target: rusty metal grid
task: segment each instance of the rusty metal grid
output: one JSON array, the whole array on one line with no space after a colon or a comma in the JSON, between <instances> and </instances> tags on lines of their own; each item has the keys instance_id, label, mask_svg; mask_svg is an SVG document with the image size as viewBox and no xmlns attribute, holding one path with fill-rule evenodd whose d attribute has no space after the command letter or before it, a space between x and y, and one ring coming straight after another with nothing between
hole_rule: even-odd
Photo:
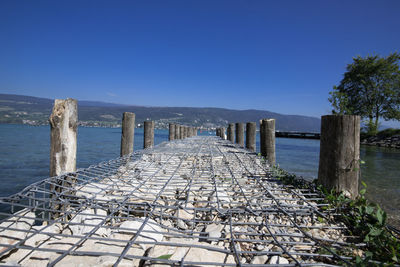
<instances>
[{"instance_id":1,"label":"rusty metal grid","mask_svg":"<svg viewBox=\"0 0 400 267\"><path fill-rule=\"evenodd\" d=\"M331 221L332 215L322 210L321 197L318 192L283 185L273 174L267 162L255 154L217 137L194 137L163 143L155 147L62 176L45 179L12 196L0 199L2 221L0 223L0 264L16 266L82 266L202 266L261 266L265 265L286 266L340 266L349 261L351 257L340 256L340 251L351 251L360 245L348 243L345 227Z\"/></svg>"}]
</instances>

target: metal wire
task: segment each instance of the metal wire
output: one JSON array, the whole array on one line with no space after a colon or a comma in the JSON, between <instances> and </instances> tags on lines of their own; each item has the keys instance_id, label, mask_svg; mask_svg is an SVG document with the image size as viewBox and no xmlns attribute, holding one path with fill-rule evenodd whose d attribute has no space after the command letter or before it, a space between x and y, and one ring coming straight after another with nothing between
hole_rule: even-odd
<instances>
[{"instance_id":1,"label":"metal wire","mask_svg":"<svg viewBox=\"0 0 400 267\"><path fill-rule=\"evenodd\" d=\"M274 177L269 165L261 158L237 145L216 137L193 137L164 143L152 148L58 177L51 177L31 185L20 192L9 197L0 198L0 264L30 266L34 265L63 266L77 266L83 262L90 266L162 266L262 266L267 264L278 266L335 266L347 263L359 246L348 241L345 227L334 222L322 203L318 192L284 185Z\"/></svg>"}]
</instances>

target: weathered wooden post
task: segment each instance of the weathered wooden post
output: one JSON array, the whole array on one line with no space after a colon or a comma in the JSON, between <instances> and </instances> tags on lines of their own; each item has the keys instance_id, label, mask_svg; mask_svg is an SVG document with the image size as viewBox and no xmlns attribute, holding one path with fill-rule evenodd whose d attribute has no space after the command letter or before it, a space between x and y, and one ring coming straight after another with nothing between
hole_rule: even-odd
<instances>
[{"instance_id":1,"label":"weathered wooden post","mask_svg":"<svg viewBox=\"0 0 400 267\"><path fill-rule=\"evenodd\" d=\"M194 135L194 127L190 127L189 130L190 128L190 137L193 137Z\"/></svg>"},{"instance_id":2,"label":"weathered wooden post","mask_svg":"<svg viewBox=\"0 0 400 267\"><path fill-rule=\"evenodd\" d=\"M171 123L169 123L169 141L171 141L175 139L175 124Z\"/></svg>"},{"instance_id":3,"label":"weathered wooden post","mask_svg":"<svg viewBox=\"0 0 400 267\"><path fill-rule=\"evenodd\" d=\"M236 143L240 145L242 147L244 147L244 124L242 123L236 123Z\"/></svg>"},{"instance_id":4,"label":"weathered wooden post","mask_svg":"<svg viewBox=\"0 0 400 267\"><path fill-rule=\"evenodd\" d=\"M256 150L256 123L254 122L248 122L246 125L246 148L253 152L257 151Z\"/></svg>"},{"instance_id":5,"label":"weathered wooden post","mask_svg":"<svg viewBox=\"0 0 400 267\"><path fill-rule=\"evenodd\" d=\"M181 139L185 139L185 126L181 125Z\"/></svg>"},{"instance_id":6,"label":"weathered wooden post","mask_svg":"<svg viewBox=\"0 0 400 267\"><path fill-rule=\"evenodd\" d=\"M234 131L235 133L234 127L235 129L235 125L234 123L230 123L228 126L228 140L232 142L233 144L235 140L234 141L235 137L235 135Z\"/></svg>"},{"instance_id":7,"label":"weathered wooden post","mask_svg":"<svg viewBox=\"0 0 400 267\"><path fill-rule=\"evenodd\" d=\"M50 150L50 177L59 176L51 180L50 189L51 194L50 211L52 218L58 218L63 210L68 209L68 205L62 203L68 203L63 200L74 194L73 188L76 180L76 175L68 173L76 171L77 134L77 125L78 119L77 104L77 100L69 98L65 100L59 99L55 100L52 112L49 118L50 126L50 137L51 141Z\"/></svg>"},{"instance_id":8,"label":"weathered wooden post","mask_svg":"<svg viewBox=\"0 0 400 267\"><path fill-rule=\"evenodd\" d=\"M220 137L220 128L216 128L216 136Z\"/></svg>"},{"instance_id":9,"label":"weathered wooden post","mask_svg":"<svg viewBox=\"0 0 400 267\"><path fill-rule=\"evenodd\" d=\"M179 124L175 124L175 139L180 139L180 125Z\"/></svg>"},{"instance_id":10,"label":"weathered wooden post","mask_svg":"<svg viewBox=\"0 0 400 267\"><path fill-rule=\"evenodd\" d=\"M353 198L357 197L358 193L358 189L360 172L359 164L360 156L360 117L353 115L327 115L321 117L321 129L320 152L318 180L321 184L329 190L334 189L346 192Z\"/></svg>"},{"instance_id":11,"label":"weathered wooden post","mask_svg":"<svg viewBox=\"0 0 400 267\"><path fill-rule=\"evenodd\" d=\"M226 140L226 132L225 127L220 128L221 130L220 129L221 133L221 138L224 140Z\"/></svg>"},{"instance_id":12,"label":"weathered wooden post","mask_svg":"<svg viewBox=\"0 0 400 267\"><path fill-rule=\"evenodd\" d=\"M154 146L154 121L145 121L144 124L144 149L149 148L153 146Z\"/></svg>"},{"instance_id":13,"label":"weathered wooden post","mask_svg":"<svg viewBox=\"0 0 400 267\"><path fill-rule=\"evenodd\" d=\"M135 114L130 112L125 112L123 113L122 124L121 145L120 150L120 155L121 157L125 155L127 155L133 153L134 145L134 138L135 118Z\"/></svg>"},{"instance_id":14,"label":"weathered wooden post","mask_svg":"<svg viewBox=\"0 0 400 267\"><path fill-rule=\"evenodd\" d=\"M260 125L260 129L259 127L260 133L260 151L261 155L265 155L266 154L265 149L265 136L262 124L263 124L263 120L262 119L259 121Z\"/></svg>"},{"instance_id":15,"label":"weathered wooden post","mask_svg":"<svg viewBox=\"0 0 400 267\"><path fill-rule=\"evenodd\" d=\"M262 154L268 161L271 165L275 165L276 161L275 148L275 119L263 119L262 123L263 135L264 154Z\"/></svg>"},{"instance_id":16,"label":"weathered wooden post","mask_svg":"<svg viewBox=\"0 0 400 267\"><path fill-rule=\"evenodd\" d=\"M77 132L77 125L78 119L77 104L77 100L69 98L65 100L59 99L55 100L52 113L49 119L50 123L51 133L50 165L50 176L58 176L65 173L76 171Z\"/></svg>"}]
</instances>

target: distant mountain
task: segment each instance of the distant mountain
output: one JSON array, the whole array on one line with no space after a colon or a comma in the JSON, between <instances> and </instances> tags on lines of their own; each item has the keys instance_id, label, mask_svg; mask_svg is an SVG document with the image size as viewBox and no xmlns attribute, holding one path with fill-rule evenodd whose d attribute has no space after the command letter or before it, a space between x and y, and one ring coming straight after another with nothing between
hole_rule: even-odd
<instances>
[{"instance_id":1,"label":"distant mountain","mask_svg":"<svg viewBox=\"0 0 400 267\"><path fill-rule=\"evenodd\" d=\"M234 110L218 108L164 107L153 107L133 106L116 104L93 101L78 101L78 112L79 120L82 125L109 126L119 126L123 112L134 112L136 115L136 123L139 124L146 120L152 120L156 121L156 127L162 128L166 128L170 122L176 122L182 124L197 126L201 126L209 128L225 126L230 122L247 122L254 121L258 123L261 118L276 118L276 129L282 131L301 131L320 132L320 118L295 115L285 115L262 110ZM54 100L29 96L5 94L0 94L0 123L16 123L41 124L46 124L49 116L51 112Z\"/></svg>"}]
</instances>

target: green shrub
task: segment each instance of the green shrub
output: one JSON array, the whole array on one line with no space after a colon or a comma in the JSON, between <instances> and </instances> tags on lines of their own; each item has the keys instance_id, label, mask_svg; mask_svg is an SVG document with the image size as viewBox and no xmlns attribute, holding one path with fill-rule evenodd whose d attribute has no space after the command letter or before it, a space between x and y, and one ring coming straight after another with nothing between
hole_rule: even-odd
<instances>
[{"instance_id":1,"label":"green shrub","mask_svg":"<svg viewBox=\"0 0 400 267\"><path fill-rule=\"evenodd\" d=\"M388 228L386 222L386 213L376 204L370 202L365 198L366 188L366 184L363 183L364 188L360 192L359 196L353 200L340 193L335 192L334 190L328 191L320 185L316 185L316 180L311 183L298 178L294 175L287 172L275 166L272 170L274 177L282 181L283 184L289 184L299 188L308 188L312 190L318 190L323 194L324 198L323 202L329 205L325 209L333 210L332 214L336 214L334 220L345 224L349 232L348 234L357 238L351 242L367 244L362 248L364 256L355 256L348 251L342 251L342 255L353 256L352 266L393 266L400 263L400 241Z\"/></svg>"}]
</instances>

